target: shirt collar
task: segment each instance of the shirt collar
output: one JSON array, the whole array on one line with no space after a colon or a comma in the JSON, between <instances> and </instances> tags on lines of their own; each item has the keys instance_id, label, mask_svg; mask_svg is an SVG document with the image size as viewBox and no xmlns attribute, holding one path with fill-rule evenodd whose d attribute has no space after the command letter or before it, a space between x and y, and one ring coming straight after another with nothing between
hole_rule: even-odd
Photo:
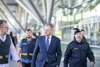
<instances>
[{"instance_id":1,"label":"shirt collar","mask_svg":"<svg viewBox=\"0 0 100 67\"><path fill-rule=\"evenodd\" d=\"M82 40L81 38L81 42L78 42L76 39L76 37L73 41L76 43L80 44L84 43Z\"/></svg>"},{"instance_id":2,"label":"shirt collar","mask_svg":"<svg viewBox=\"0 0 100 67\"><path fill-rule=\"evenodd\" d=\"M4 35L4 40L0 35L0 40L2 40L4 42L6 39L7 34Z\"/></svg>"},{"instance_id":3,"label":"shirt collar","mask_svg":"<svg viewBox=\"0 0 100 67\"><path fill-rule=\"evenodd\" d=\"M49 37L49 40L52 36L51 34ZM47 39L47 36L46 37Z\"/></svg>"},{"instance_id":4,"label":"shirt collar","mask_svg":"<svg viewBox=\"0 0 100 67\"><path fill-rule=\"evenodd\" d=\"M33 39L32 37L30 41ZM28 41L27 37L26 40Z\"/></svg>"}]
</instances>

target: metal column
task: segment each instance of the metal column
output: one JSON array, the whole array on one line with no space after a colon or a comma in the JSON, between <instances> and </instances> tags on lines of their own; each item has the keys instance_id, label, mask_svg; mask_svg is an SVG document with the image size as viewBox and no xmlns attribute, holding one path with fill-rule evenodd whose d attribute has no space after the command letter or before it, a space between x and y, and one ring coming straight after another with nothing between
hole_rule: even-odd
<instances>
[{"instance_id":1,"label":"metal column","mask_svg":"<svg viewBox=\"0 0 100 67\"><path fill-rule=\"evenodd\" d=\"M39 18L42 24L44 25L45 23L42 17L34 4L32 0L29 0L30 3L33 7L34 12L35 11Z\"/></svg>"},{"instance_id":2,"label":"metal column","mask_svg":"<svg viewBox=\"0 0 100 67\"><path fill-rule=\"evenodd\" d=\"M53 12L53 9L55 0L50 0L51 1L50 6L48 6L46 7L51 9L47 9L47 23L50 23L51 21L52 16ZM47 1L49 2L49 0ZM49 5L48 3L47 5Z\"/></svg>"},{"instance_id":3,"label":"metal column","mask_svg":"<svg viewBox=\"0 0 100 67\"><path fill-rule=\"evenodd\" d=\"M5 1L1 0L1 4L4 8L3 9L8 12L8 13L14 20L19 26L24 32L24 29L15 17L11 12L7 6L4 2Z\"/></svg>"},{"instance_id":4,"label":"metal column","mask_svg":"<svg viewBox=\"0 0 100 67\"><path fill-rule=\"evenodd\" d=\"M17 33L18 32L19 32L15 27L7 18L3 11L0 9L0 15L10 23Z\"/></svg>"}]
</instances>

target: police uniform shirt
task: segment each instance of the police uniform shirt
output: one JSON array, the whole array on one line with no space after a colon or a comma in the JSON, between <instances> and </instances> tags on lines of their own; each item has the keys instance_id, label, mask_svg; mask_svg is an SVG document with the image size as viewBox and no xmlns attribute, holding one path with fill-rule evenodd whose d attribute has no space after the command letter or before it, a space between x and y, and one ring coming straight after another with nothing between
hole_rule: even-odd
<instances>
[{"instance_id":1,"label":"police uniform shirt","mask_svg":"<svg viewBox=\"0 0 100 67\"><path fill-rule=\"evenodd\" d=\"M31 63L31 60L27 59L21 59L21 61L27 63ZM19 48L21 48L21 50L23 46L22 41L21 41L19 45ZM30 44L33 38L32 37L30 41L27 40L27 44Z\"/></svg>"}]
</instances>

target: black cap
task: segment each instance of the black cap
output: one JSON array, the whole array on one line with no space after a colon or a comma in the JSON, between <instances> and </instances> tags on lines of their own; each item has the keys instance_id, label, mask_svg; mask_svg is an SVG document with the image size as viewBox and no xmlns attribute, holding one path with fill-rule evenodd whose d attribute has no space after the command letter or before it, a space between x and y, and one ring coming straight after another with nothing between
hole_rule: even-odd
<instances>
[{"instance_id":1,"label":"black cap","mask_svg":"<svg viewBox=\"0 0 100 67\"><path fill-rule=\"evenodd\" d=\"M78 29L77 29L74 34L74 35L80 32L82 32Z\"/></svg>"}]
</instances>

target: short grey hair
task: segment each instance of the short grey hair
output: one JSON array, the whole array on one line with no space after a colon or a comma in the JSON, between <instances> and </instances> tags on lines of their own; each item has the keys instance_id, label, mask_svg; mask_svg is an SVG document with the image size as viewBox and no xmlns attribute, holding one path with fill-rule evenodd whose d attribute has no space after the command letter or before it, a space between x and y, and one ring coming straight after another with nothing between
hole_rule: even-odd
<instances>
[{"instance_id":1,"label":"short grey hair","mask_svg":"<svg viewBox=\"0 0 100 67\"><path fill-rule=\"evenodd\" d=\"M0 20L0 27L3 27L3 23L7 23L7 21L5 20Z\"/></svg>"},{"instance_id":2,"label":"short grey hair","mask_svg":"<svg viewBox=\"0 0 100 67\"><path fill-rule=\"evenodd\" d=\"M50 26L53 31L54 29L54 28L53 24L49 23L48 23L44 25L46 26Z\"/></svg>"}]
</instances>

